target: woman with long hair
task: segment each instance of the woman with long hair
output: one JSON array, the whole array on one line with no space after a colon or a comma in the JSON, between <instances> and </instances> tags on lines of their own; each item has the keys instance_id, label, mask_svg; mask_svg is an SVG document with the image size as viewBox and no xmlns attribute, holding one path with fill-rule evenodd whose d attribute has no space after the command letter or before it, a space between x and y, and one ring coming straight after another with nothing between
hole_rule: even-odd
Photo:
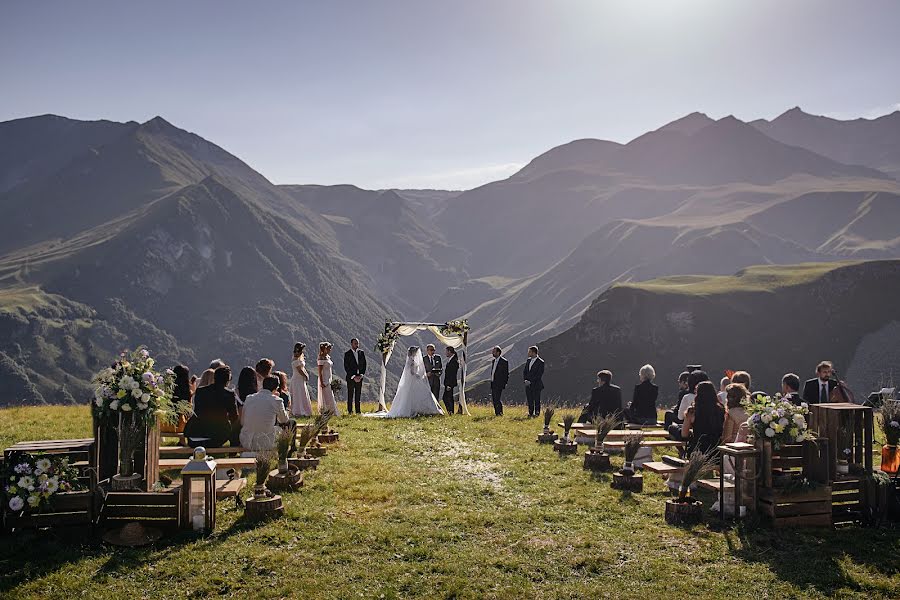
<instances>
[{"instance_id":1,"label":"woman with long hair","mask_svg":"<svg viewBox=\"0 0 900 600\"><path fill-rule=\"evenodd\" d=\"M318 390L317 401L319 413L332 412L336 417L339 413L334 394L331 386L333 363L330 355L333 345L329 342L321 342L319 346L319 353L317 362L318 376Z\"/></svg>"},{"instance_id":2,"label":"woman with long hair","mask_svg":"<svg viewBox=\"0 0 900 600\"><path fill-rule=\"evenodd\" d=\"M282 371L273 371L272 376L278 378L279 384L276 393L282 400L285 410L290 413L292 400L289 391L289 384L287 374Z\"/></svg>"},{"instance_id":3,"label":"woman with long hair","mask_svg":"<svg viewBox=\"0 0 900 600\"><path fill-rule=\"evenodd\" d=\"M241 371L239 375L237 384L235 388L235 393L238 403L239 409L243 406L245 399L250 395L258 392L257 379L257 375L255 369L249 366L245 366Z\"/></svg>"},{"instance_id":4,"label":"woman with long hair","mask_svg":"<svg viewBox=\"0 0 900 600\"><path fill-rule=\"evenodd\" d=\"M203 371L197 383L197 388L203 387L214 384L214 379L215 369L210 368Z\"/></svg>"},{"instance_id":5,"label":"woman with long hair","mask_svg":"<svg viewBox=\"0 0 900 600\"><path fill-rule=\"evenodd\" d=\"M707 453L714 451L721 442L725 418L724 408L719 401L715 385L707 380L696 385L696 395L692 406L687 410L682 428L682 438L688 441L686 454L690 455L695 449Z\"/></svg>"},{"instance_id":6,"label":"woman with long hair","mask_svg":"<svg viewBox=\"0 0 900 600\"><path fill-rule=\"evenodd\" d=\"M306 361L304 353L306 345L302 343L298 342L294 344L293 353L293 359L291 363L292 371L292 375L289 384L289 391L291 398L291 410L294 417L307 417L312 416L312 409L307 384L309 380L309 374L306 368Z\"/></svg>"}]
</instances>

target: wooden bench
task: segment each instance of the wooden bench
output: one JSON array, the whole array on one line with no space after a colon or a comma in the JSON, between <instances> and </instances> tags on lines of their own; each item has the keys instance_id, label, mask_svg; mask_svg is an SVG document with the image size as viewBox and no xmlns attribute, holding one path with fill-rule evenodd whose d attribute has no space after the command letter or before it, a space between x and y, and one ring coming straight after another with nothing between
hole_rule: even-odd
<instances>
[{"instance_id":1,"label":"wooden bench","mask_svg":"<svg viewBox=\"0 0 900 600\"><path fill-rule=\"evenodd\" d=\"M616 440L621 440L636 433L636 431L616 429L609 432L606 439L611 441ZM653 430L644 430L643 434L645 438L666 438L668 434L667 430L658 429ZM581 429L578 433L579 436L592 437L596 437L596 429Z\"/></svg>"},{"instance_id":2,"label":"wooden bench","mask_svg":"<svg viewBox=\"0 0 900 600\"><path fill-rule=\"evenodd\" d=\"M664 447L683 447L686 442L671 440L644 440L641 445L643 447L653 448ZM625 445L625 441L623 440L604 441L604 447L614 449L623 449Z\"/></svg>"},{"instance_id":3,"label":"wooden bench","mask_svg":"<svg viewBox=\"0 0 900 600\"><path fill-rule=\"evenodd\" d=\"M224 458L216 458L217 469L224 469L233 468L237 469L252 468L255 466L255 458L222 457ZM189 459L187 456L183 458L160 458L159 465L160 470L180 470L186 465Z\"/></svg>"},{"instance_id":4,"label":"wooden bench","mask_svg":"<svg viewBox=\"0 0 900 600\"><path fill-rule=\"evenodd\" d=\"M664 475L682 474L685 467L673 465L662 461L650 461L643 464L644 469L657 474Z\"/></svg>"},{"instance_id":5,"label":"wooden bench","mask_svg":"<svg viewBox=\"0 0 900 600\"><path fill-rule=\"evenodd\" d=\"M236 478L232 480L217 480L216 489L216 499L221 500L226 498L239 496L242 491L247 487L247 478Z\"/></svg>"},{"instance_id":6,"label":"wooden bench","mask_svg":"<svg viewBox=\"0 0 900 600\"><path fill-rule=\"evenodd\" d=\"M193 456L194 449L189 447L175 446L162 446L160 449L160 458L184 457L189 458ZM207 455L216 457L231 454L239 454L249 450L239 447L221 447L205 448Z\"/></svg>"}]
</instances>

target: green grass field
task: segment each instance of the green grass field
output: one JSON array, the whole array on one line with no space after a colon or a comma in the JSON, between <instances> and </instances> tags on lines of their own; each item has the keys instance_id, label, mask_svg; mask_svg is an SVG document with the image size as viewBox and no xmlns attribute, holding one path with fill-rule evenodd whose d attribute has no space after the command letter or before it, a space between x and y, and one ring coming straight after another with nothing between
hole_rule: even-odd
<instances>
[{"instance_id":1,"label":"green grass field","mask_svg":"<svg viewBox=\"0 0 900 600\"><path fill-rule=\"evenodd\" d=\"M144 549L120 549L62 531L19 534L0 538L0 598L86 597L91 598L313 597L320 598L821 598L900 598L900 536L891 530L863 529L773 531L755 523L726 529L705 525L686 530L667 526L662 519L667 492L659 477L647 473L644 493L629 495L611 489L609 475L594 477L582 469L583 451L566 459L534 441L541 423L525 419L523 409L513 408L501 419L486 408L475 408L473 416L386 421L343 416L334 424L342 437L299 492L286 496L286 518L263 525L245 523L233 502L220 503L217 531L207 539L181 534ZM5 446L17 440L88 436L89 422L87 408L44 408L0 410L0 440Z\"/></svg>"}]
</instances>

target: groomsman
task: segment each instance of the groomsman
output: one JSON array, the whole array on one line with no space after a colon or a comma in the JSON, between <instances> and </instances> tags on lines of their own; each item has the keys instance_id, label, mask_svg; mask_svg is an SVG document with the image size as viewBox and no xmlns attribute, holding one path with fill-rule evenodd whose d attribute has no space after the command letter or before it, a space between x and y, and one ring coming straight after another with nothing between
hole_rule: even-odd
<instances>
[{"instance_id":1,"label":"groomsman","mask_svg":"<svg viewBox=\"0 0 900 600\"><path fill-rule=\"evenodd\" d=\"M436 354L436 348L432 343L426 346L426 355L423 360L425 365L427 378L433 395L437 399L441 398L440 390L441 384L441 374L443 371L443 365L441 357Z\"/></svg>"},{"instance_id":2,"label":"groomsman","mask_svg":"<svg viewBox=\"0 0 900 600\"><path fill-rule=\"evenodd\" d=\"M499 346L495 346L492 351L493 359L491 367L491 390L492 400L496 416L503 416L502 394L508 382L509 376L509 368L508 361L500 355L503 353Z\"/></svg>"},{"instance_id":3,"label":"groomsman","mask_svg":"<svg viewBox=\"0 0 900 600\"><path fill-rule=\"evenodd\" d=\"M817 377L809 380L805 382L803 394L803 400L809 404L828 403L830 402L831 393L838 383L832 379L833 365L830 361L821 361L817 367Z\"/></svg>"},{"instance_id":4,"label":"groomsman","mask_svg":"<svg viewBox=\"0 0 900 600\"><path fill-rule=\"evenodd\" d=\"M448 415L454 414L454 391L458 384L459 359L454 347L448 346L446 352L447 361L444 373L444 390L443 399L446 406Z\"/></svg>"},{"instance_id":5,"label":"groomsman","mask_svg":"<svg viewBox=\"0 0 900 600\"><path fill-rule=\"evenodd\" d=\"M359 347L359 340L354 337L351 341L351 349L346 352L344 356L344 368L346 376L347 390L347 413L352 415L354 406L357 414L361 414L361 398L362 382L367 367L365 354Z\"/></svg>"},{"instance_id":6,"label":"groomsman","mask_svg":"<svg viewBox=\"0 0 900 600\"><path fill-rule=\"evenodd\" d=\"M544 362L539 355L537 346L531 346L528 350L528 358L525 364L523 373L526 396L528 407L529 417L536 417L540 416L541 410L541 393L544 387L542 380L544 372Z\"/></svg>"}]
</instances>

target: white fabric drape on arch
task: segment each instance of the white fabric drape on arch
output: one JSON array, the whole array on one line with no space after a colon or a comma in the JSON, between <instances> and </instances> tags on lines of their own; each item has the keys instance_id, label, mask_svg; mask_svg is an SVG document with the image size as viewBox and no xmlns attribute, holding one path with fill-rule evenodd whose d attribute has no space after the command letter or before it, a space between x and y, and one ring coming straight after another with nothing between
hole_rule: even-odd
<instances>
[{"instance_id":1,"label":"white fabric drape on arch","mask_svg":"<svg viewBox=\"0 0 900 600\"><path fill-rule=\"evenodd\" d=\"M419 331L427 330L434 334L440 343L457 349L462 347L463 351L457 353L460 365L460 391L459 402L463 414L469 415L465 397L466 367L466 341L464 335L452 335L448 336L441 333L440 326L429 324L398 324L396 331L399 336L404 337L412 335ZM378 410L387 410L384 397L386 388L386 365L390 358L393 348L382 355L382 367L378 400Z\"/></svg>"}]
</instances>

